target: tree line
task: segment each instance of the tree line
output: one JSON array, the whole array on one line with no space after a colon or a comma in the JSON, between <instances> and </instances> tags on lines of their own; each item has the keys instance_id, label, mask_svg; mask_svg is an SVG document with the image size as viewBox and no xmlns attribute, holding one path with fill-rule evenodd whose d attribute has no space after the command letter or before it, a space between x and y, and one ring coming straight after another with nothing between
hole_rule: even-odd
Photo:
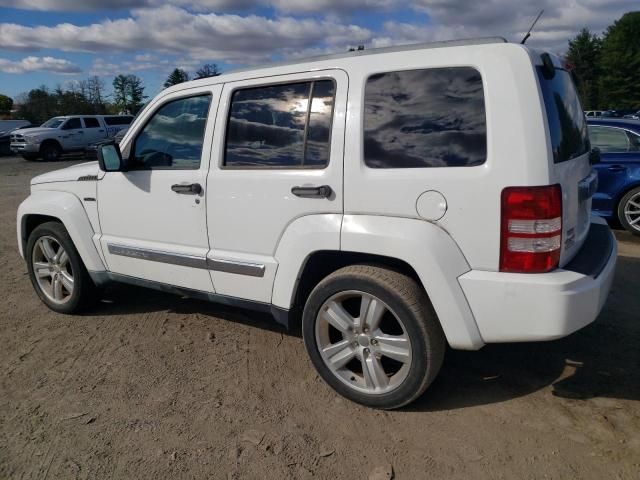
<instances>
[{"instance_id":1,"label":"tree line","mask_svg":"<svg viewBox=\"0 0 640 480\"><path fill-rule=\"evenodd\" d=\"M584 28L569 42L569 46L565 59L567 67L573 74L582 105L585 110L605 110L609 109L640 110L640 12L628 12L616 21L600 36Z\"/></svg>"},{"instance_id":2,"label":"tree line","mask_svg":"<svg viewBox=\"0 0 640 480\"><path fill-rule=\"evenodd\" d=\"M44 85L18 96L15 103L19 105L13 117L27 120L34 124L40 124L52 117L71 114L90 115L115 114L126 114L135 115L144 105L148 97L145 93L145 87L141 78L133 74L125 75L116 75L112 82L112 94L106 94L105 83L97 76L92 76L84 80L71 82L64 88L60 85L55 88L51 89ZM215 64L205 64L194 74L194 79L210 77L220 75L221 71ZM10 97L0 94L0 118L9 116L14 103ZM168 81L173 78L174 84L189 80L189 76L184 70L176 69L169 76ZM176 76L176 71L181 72Z\"/></svg>"}]
</instances>

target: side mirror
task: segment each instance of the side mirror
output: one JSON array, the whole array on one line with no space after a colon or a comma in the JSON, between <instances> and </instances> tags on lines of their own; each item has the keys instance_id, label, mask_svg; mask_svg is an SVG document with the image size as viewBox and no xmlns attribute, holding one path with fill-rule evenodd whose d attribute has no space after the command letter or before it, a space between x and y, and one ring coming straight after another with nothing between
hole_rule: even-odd
<instances>
[{"instance_id":1,"label":"side mirror","mask_svg":"<svg viewBox=\"0 0 640 480\"><path fill-rule=\"evenodd\" d=\"M594 147L590 152L589 157L589 161L591 165L594 165L600 163L601 159L601 152L600 148L596 147Z\"/></svg>"},{"instance_id":2,"label":"side mirror","mask_svg":"<svg viewBox=\"0 0 640 480\"><path fill-rule=\"evenodd\" d=\"M104 142L97 145L97 153L99 166L102 171L109 172L116 172L124 170L124 165L119 147L112 139L111 141Z\"/></svg>"}]
</instances>

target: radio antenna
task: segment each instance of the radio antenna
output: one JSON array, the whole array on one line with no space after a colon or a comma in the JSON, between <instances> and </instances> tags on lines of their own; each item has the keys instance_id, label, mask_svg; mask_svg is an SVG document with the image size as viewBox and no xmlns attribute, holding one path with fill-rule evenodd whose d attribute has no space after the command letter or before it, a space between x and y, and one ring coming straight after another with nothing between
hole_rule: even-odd
<instances>
[{"instance_id":1,"label":"radio antenna","mask_svg":"<svg viewBox=\"0 0 640 480\"><path fill-rule=\"evenodd\" d=\"M533 22L531 26L524 37L520 43L524 44L531 35L531 32L540 18L543 14L544 13L544 9L539 12L539 13Z\"/></svg>"}]
</instances>

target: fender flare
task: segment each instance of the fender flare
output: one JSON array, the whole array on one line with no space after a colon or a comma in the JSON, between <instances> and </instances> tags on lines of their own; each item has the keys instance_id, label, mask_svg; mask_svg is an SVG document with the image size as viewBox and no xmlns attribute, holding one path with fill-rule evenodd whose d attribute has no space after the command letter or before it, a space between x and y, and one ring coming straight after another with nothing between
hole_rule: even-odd
<instances>
[{"instance_id":1,"label":"fender flare","mask_svg":"<svg viewBox=\"0 0 640 480\"><path fill-rule=\"evenodd\" d=\"M279 308L288 309L292 306L298 283L308 258L317 251L332 251L354 252L394 258L405 262L415 270L435 309L448 342L452 348L471 350L476 350L485 345L458 279L462 275L471 269L459 247L446 231L437 225L422 220L397 217L361 215L318 214L298 218L287 227L277 247L275 257L278 264L272 295L272 303Z\"/></svg>"},{"instance_id":2,"label":"fender flare","mask_svg":"<svg viewBox=\"0 0 640 480\"><path fill-rule=\"evenodd\" d=\"M412 266L418 275L431 301L450 346L457 349L476 350L483 346L484 342L458 279L462 275L471 269L458 245L444 229L437 225L426 221L408 218L364 215L344 215L341 237L341 250L362 252L397 258Z\"/></svg>"},{"instance_id":3,"label":"fender flare","mask_svg":"<svg viewBox=\"0 0 640 480\"><path fill-rule=\"evenodd\" d=\"M81 201L71 193L59 191L35 191L20 204L17 214L18 238L18 243L21 256L25 259L26 235L26 219L31 215L41 215L55 218L62 222L70 236L88 271L93 272L105 271L106 269L99 255L93 242L94 231Z\"/></svg>"}]
</instances>

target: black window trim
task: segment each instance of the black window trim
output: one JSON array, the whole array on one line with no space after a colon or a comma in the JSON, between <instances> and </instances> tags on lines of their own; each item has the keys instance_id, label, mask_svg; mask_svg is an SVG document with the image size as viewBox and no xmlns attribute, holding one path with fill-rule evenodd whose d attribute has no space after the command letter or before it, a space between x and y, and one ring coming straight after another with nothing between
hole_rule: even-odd
<instances>
[{"instance_id":1,"label":"black window trim","mask_svg":"<svg viewBox=\"0 0 640 480\"><path fill-rule=\"evenodd\" d=\"M87 129L96 128L102 128L102 127L98 119L98 117L92 116L83 116L82 119L82 123L84 126L84 128L89 128ZM88 127L85 120L87 119L94 119L97 123L98 125L94 127Z\"/></svg>"},{"instance_id":2,"label":"black window trim","mask_svg":"<svg viewBox=\"0 0 640 480\"><path fill-rule=\"evenodd\" d=\"M252 85L245 85L232 88L227 97L229 99L228 108L226 113L224 139L219 167L222 170L323 170L329 167L331 163L331 151L334 123L334 117L336 105L338 81L335 77L328 75L318 77L295 79L297 80L281 80L271 83L263 83ZM280 165L268 166L257 165L253 166L231 165L226 165L227 143L233 97L236 91L266 87L270 87L282 85L298 84L300 83L310 83L309 96L309 103L305 125L303 145L303 156L301 164L296 166ZM306 152L308 125L310 118L312 98L315 81L331 80L333 84L334 90L333 104L330 116L330 123L328 143L329 155L328 161L323 165L305 165L304 163Z\"/></svg>"},{"instance_id":3,"label":"black window trim","mask_svg":"<svg viewBox=\"0 0 640 480\"><path fill-rule=\"evenodd\" d=\"M147 117L144 122L137 130L134 137L130 143L130 150L127 159L127 171L142 171L165 170L200 170L202 166L202 152L204 149L204 138L206 134L207 127L210 121L211 106L213 102L213 92L208 90L197 93L192 92L188 94L167 99L162 99ZM147 125L160 109L171 102L209 95L210 100L206 116L203 138L203 147L201 153L200 163L197 168L190 168L186 167L180 168L159 166L154 168L136 167L129 159L135 158L135 146L141 132L145 129Z\"/></svg>"},{"instance_id":4,"label":"black window trim","mask_svg":"<svg viewBox=\"0 0 640 480\"><path fill-rule=\"evenodd\" d=\"M428 169L463 169L476 168L485 166L489 160L489 148L490 128L487 119L487 109L486 86L484 78L481 71L477 66L468 64L457 64L455 65L449 65L403 68L405 69L384 70L376 71L369 74L364 80L361 99L361 109L360 113L361 125L360 129L361 133L361 143L360 147L361 152L360 159L362 165L366 168L374 171L378 170L382 171L387 170L408 171ZM480 77L482 85L484 107L486 138L486 156L483 162L476 165L460 166L451 166L433 167L429 166L419 167L372 167L367 164L364 153L364 142L365 138L364 131L364 119L366 103L366 86L370 78L376 75L393 73L458 68L466 68L470 68L476 71Z\"/></svg>"}]
</instances>

